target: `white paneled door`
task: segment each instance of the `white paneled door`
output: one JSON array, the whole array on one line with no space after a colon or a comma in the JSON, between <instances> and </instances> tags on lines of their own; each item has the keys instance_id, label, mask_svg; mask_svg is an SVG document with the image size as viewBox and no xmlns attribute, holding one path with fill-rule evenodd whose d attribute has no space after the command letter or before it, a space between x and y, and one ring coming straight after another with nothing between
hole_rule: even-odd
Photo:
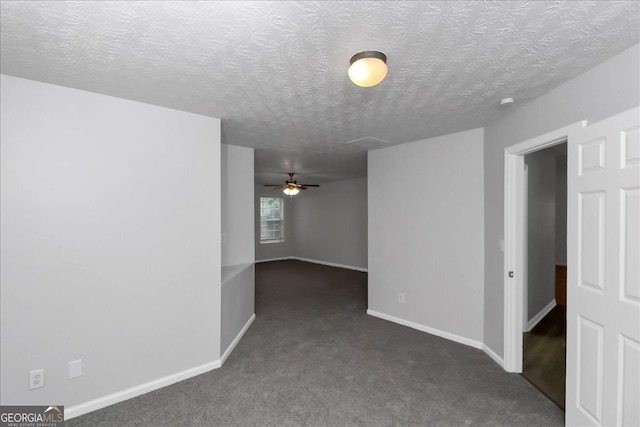
<instances>
[{"instance_id":1,"label":"white paneled door","mask_svg":"<svg viewBox=\"0 0 640 427\"><path fill-rule=\"evenodd\" d=\"M568 218L578 218L568 224L568 260L566 424L576 426L636 426L640 425L640 139L640 109L637 108L578 130L568 137Z\"/></svg>"}]
</instances>

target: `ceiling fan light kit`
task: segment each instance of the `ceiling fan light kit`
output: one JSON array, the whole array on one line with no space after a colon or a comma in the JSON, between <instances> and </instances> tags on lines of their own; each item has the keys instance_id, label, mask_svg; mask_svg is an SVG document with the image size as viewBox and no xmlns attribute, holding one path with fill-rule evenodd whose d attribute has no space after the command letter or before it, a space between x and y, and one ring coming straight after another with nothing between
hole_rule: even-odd
<instances>
[{"instance_id":1,"label":"ceiling fan light kit","mask_svg":"<svg viewBox=\"0 0 640 427\"><path fill-rule=\"evenodd\" d=\"M264 187L273 187L276 189L283 189L284 194L291 196L297 195L301 190L305 190L309 187L319 187L319 185L311 184L298 184L296 180L293 179L294 173L289 173L289 179L285 181L285 184L265 184Z\"/></svg>"},{"instance_id":2,"label":"ceiling fan light kit","mask_svg":"<svg viewBox=\"0 0 640 427\"><path fill-rule=\"evenodd\" d=\"M351 57L348 75L353 83L361 87L371 87L377 85L386 77L388 69L386 64L387 58L385 54L381 52L372 50L360 51Z\"/></svg>"}]
</instances>

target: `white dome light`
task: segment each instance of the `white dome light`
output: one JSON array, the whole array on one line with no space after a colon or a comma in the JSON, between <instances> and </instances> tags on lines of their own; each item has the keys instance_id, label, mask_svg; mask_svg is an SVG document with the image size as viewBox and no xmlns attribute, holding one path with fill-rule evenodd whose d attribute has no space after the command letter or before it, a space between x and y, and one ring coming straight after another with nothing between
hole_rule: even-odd
<instances>
[{"instance_id":1,"label":"white dome light","mask_svg":"<svg viewBox=\"0 0 640 427\"><path fill-rule=\"evenodd\" d=\"M377 51L362 51L354 55L351 59L348 74L352 82L357 85L363 87L371 87L377 85L384 79L387 74L388 69L386 63L387 58L384 53Z\"/></svg>"}]
</instances>

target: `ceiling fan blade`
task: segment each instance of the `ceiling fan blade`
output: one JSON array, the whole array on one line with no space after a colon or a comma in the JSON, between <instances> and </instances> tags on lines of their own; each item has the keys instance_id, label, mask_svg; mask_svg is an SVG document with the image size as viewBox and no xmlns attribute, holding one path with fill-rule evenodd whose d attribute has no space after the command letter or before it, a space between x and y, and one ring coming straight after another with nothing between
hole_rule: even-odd
<instances>
[{"instance_id":1,"label":"ceiling fan blade","mask_svg":"<svg viewBox=\"0 0 640 427\"><path fill-rule=\"evenodd\" d=\"M284 187L284 185L280 184L266 184L263 186L268 187Z\"/></svg>"},{"instance_id":2,"label":"ceiling fan blade","mask_svg":"<svg viewBox=\"0 0 640 427\"><path fill-rule=\"evenodd\" d=\"M318 187L321 185L307 184L300 184L300 186L307 187Z\"/></svg>"}]
</instances>

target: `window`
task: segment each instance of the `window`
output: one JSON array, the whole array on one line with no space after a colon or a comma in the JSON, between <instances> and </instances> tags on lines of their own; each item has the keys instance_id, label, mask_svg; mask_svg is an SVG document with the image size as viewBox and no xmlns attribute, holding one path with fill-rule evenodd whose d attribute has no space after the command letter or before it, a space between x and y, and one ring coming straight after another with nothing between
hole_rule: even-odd
<instances>
[{"instance_id":1,"label":"window","mask_svg":"<svg viewBox=\"0 0 640 427\"><path fill-rule=\"evenodd\" d=\"M260 197L260 243L275 243L284 241L283 212L283 197Z\"/></svg>"}]
</instances>

